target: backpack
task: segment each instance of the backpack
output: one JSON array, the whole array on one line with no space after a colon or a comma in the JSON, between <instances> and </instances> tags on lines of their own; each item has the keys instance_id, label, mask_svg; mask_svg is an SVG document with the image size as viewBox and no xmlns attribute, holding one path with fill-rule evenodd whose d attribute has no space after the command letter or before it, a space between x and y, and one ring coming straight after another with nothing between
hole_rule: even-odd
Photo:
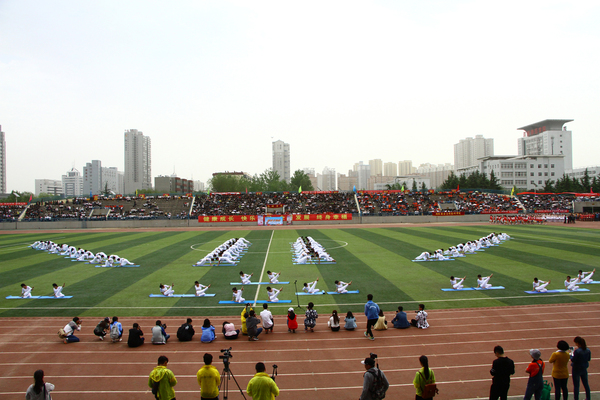
<instances>
[{"instance_id":1,"label":"backpack","mask_svg":"<svg viewBox=\"0 0 600 400\"><path fill-rule=\"evenodd\" d=\"M425 383L425 384L422 390L422 395L420 396L424 399L428 399L433 398L436 394L440 393L439 392L435 383ZM418 372L423 378L426 382L425 378L422 373Z\"/></svg>"},{"instance_id":2,"label":"backpack","mask_svg":"<svg viewBox=\"0 0 600 400\"><path fill-rule=\"evenodd\" d=\"M381 375L381 371L379 370L376 372L369 370L367 372L373 375L374 379L369 390L370 394L373 399L384 399L386 394L387 389L385 386L384 381Z\"/></svg>"},{"instance_id":3,"label":"backpack","mask_svg":"<svg viewBox=\"0 0 600 400\"><path fill-rule=\"evenodd\" d=\"M551 386L547 380L544 380L543 382L543 386L541 395L541 399L544 400L550 400L551 396L551 392L552 390Z\"/></svg>"},{"instance_id":4,"label":"backpack","mask_svg":"<svg viewBox=\"0 0 600 400\"><path fill-rule=\"evenodd\" d=\"M152 393L155 397L156 400L158 400L158 393L160 385L160 381L153 381L152 384Z\"/></svg>"},{"instance_id":5,"label":"backpack","mask_svg":"<svg viewBox=\"0 0 600 400\"><path fill-rule=\"evenodd\" d=\"M110 338L114 341L118 340L120 335L120 333L118 325L115 323L111 326L110 331Z\"/></svg>"}]
</instances>

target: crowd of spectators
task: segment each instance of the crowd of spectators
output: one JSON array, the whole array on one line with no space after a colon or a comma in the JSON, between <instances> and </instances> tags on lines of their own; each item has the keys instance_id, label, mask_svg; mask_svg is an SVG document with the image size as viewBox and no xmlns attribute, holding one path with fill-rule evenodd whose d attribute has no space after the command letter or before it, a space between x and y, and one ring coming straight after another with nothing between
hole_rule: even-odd
<instances>
[{"instance_id":1,"label":"crowd of spectators","mask_svg":"<svg viewBox=\"0 0 600 400\"><path fill-rule=\"evenodd\" d=\"M596 200L595 197L578 197L568 194L523 194L513 197L507 195L477 192L444 192L360 191L359 192L247 193L213 193L194 196L130 196L117 198L100 196L32 203L28 205L0 205L0 221L17 221L20 215L26 210L23 221L92 220L166 219L194 219L203 216L286 214L299 214L356 213L360 212L364 215L430 215L437 212L459 212L467 214L510 213L532 213L542 211L549 213L572 212L574 201ZM576 215L578 220L599 220L597 214Z\"/></svg>"}]
</instances>

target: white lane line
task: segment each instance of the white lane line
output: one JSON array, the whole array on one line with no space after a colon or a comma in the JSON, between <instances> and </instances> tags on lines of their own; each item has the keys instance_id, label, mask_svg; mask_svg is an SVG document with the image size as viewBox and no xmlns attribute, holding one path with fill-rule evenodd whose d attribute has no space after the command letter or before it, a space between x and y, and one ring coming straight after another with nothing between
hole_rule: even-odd
<instances>
[{"instance_id":1,"label":"white lane line","mask_svg":"<svg viewBox=\"0 0 600 400\"><path fill-rule=\"evenodd\" d=\"M265 257L262 268L261 273L259 278L259 282L262 282L262 278L264 275L268 258L271 244L273 239L274 234L274 230L272 230L271 236L269 241L267 250L266 251ZM261 285L259 284L257 287L253 306L256 307L256 302L258 299L259 294Z\"/></svg>"}]
</instances>

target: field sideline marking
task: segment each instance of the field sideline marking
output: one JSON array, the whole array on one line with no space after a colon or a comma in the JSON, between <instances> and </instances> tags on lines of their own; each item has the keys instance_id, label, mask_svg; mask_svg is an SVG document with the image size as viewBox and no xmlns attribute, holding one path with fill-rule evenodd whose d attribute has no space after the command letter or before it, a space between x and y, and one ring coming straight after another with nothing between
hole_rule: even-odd
<instances>
[{"instance_id":1,"label":"field sideline marking","mask_svg":"<svg viewBox=\"0 0 600 400\"><path fill-rule=\"evenodd\" d=\"M217 308L228 309L238 307L240 305L221 306L214 305L210 306L189 306L167 307L121 307L117 306L91 307L84 306L72 307L18 307L22 310L58 310L83 309L87 311L99 309L120 309L124 310L135 309L171 309L175 308L180 309L213 309ZM422 303L447 302L489 301L511 299L520 299L527 298L534 299L541 295L529 295L527 296L513 296L489 298L475 298L453 299L412 300L401 300L390 302L376 302L384 305L397 304L400 302L407 303ZM351 306L364 305L364 301L357 303L323 303L318 305L323 307L338 306ZM577 296L599 296L600 293L578 293ZM574 293L558 293L544 296L570 296ZM0 310L14 310L14 307L0 307ZM281 307L289 308L290 304L282 304ZM542 304L528 304L531 306L544 305ZM277 303L268 303L277 307Z\"/></svg>"}]
</instances>

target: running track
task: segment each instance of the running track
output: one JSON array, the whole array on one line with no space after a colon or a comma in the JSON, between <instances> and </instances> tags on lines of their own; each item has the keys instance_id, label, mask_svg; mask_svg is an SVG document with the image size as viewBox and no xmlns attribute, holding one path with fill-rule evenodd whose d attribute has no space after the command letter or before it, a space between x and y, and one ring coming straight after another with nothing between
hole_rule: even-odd
<instances>
[{"instance_id":1,"label":"running track","mask_svg":"<svg viewBox=\"0 0 600 400\"><path fill-rule=\"evenodd\" d=\"M408 329L376 332L376 340L372 342L363 337L363 330L332 332L326 327L327 316L321 315L315 333L288 333L282 316L275 316L275 334L261 335L258 342L248 342L245 337L232 341L225 341L220 334L212 344L201 344L198 332L193 341L182 343L172 339L166 346L147 345L130 350L125 342L113 343L98 340L91 332L100 318L84 318L80 343L63 344L55 333L69 321L64 318L4 318L0 327L0 399L23 398L35 370L44 368L47 381L57 385L53 396L56 400L81 399L152 399L146 380L160 354L170 358L169 366L178 379L176 390L178 400L200 398L195 374L202 365L202 355L209 351L215 358L214 364L221 372L223 365L218 358L219 350L232 346L231 369L243 390L254 373L254 364L258 361L265 362L271 375L273 363L280 367L276 381L281 390L280 399L357 399L361 391L364 368L360 361L373 352L379 354L379 364L391 383L386 399L414 399L412 381L419 366L418 358L422 353L429 357L431 367L435 372L440 392L438 399L464 399L487 398L491 382L489 370L494 357L492 348L498 344L503 346L507 355L515 361L516 373L512 379L509 395L522 399L527 379L524 371L530 359L528 349L540 348L544 360L548 359L558 340L565 339L571 344L574 336L584 336L593 353L589 373L592 392L600 390L600 364L594 360L600 347L600 302L551 305L429 311L430 328L426 330ZM128 328L137 321L148 337L155 318L121 318L124 327ZM169 326L168 331L174 338L176 329L186 319L181 317L161 317ZM230 381L229 399L242 399L234 382ZM225 318L216 316L211 322L219 329ZM226 318L239 326L239 316ZM550 380L551 365L547 365L545 377ZM202 320L196 318L194 324L199 332ZM358 321L361 327L365 322L364 317ZM569 390L572 397L572 385L569 380Z\"/></svg>"}]
</instances>

